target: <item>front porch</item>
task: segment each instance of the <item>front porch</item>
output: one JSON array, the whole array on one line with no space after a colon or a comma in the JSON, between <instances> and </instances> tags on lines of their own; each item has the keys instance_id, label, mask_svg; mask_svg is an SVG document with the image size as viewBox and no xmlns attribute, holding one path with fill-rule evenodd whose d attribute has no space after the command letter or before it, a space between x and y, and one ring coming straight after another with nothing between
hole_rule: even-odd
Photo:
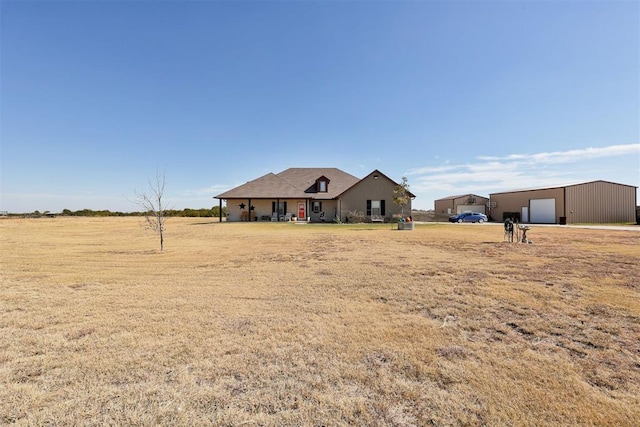
<instances>
[{"instance_id":1,"label":"front porch","mask_svg":"<svg viewBox=\"0 0 640 427\"><path fill-rule=\"evenodd\" d=\"M226 200L226 222L297 222L312 223L333 222L334 218L338 216L337 201L333 200L289 199L230 199ZM222 206L222 199L219 204Z\"/></svg>"}]
</instances>

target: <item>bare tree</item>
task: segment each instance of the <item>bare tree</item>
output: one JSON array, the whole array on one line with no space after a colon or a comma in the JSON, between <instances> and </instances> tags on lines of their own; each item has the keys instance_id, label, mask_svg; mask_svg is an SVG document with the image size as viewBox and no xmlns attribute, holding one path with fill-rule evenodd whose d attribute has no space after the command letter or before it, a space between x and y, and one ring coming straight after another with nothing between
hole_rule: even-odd
<instances>
[{"instance_id":1,"label":"bare tree","mask_svg":"<svg viewBox=\"0 0 640 427\"><path fill-rule=\"evenodd\" d=\"M161 173L156 171L155 181L149 180L149 187L148 192L143 192L135 191L136 200L135 203L142 208L142 212L145 218L145 228L151 230L157 234L160 240L160 250L163 251L164 243L164 236L166 216L167 209L163 206L163 199L166 182L165 171Z\"/></svg>"}]
</instances>

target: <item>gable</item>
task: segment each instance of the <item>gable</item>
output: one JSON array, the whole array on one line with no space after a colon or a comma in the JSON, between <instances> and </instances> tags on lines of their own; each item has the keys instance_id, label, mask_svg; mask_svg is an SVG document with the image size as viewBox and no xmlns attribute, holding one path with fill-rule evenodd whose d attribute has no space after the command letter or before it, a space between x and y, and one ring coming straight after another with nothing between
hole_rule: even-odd
<instances>
[{"instance_id":1,"label":"gable","mask_svg":"<svg viewBox=\"0 0 640 427\"><path fill-rule=\"evenodd\" d=\"M367 187L371 187L372 182L379 183L373 186L380 187L380 183L384 182L386 186L391 185L392 191L399 184L387 176L376 169L368 175L362 179L357 182L344 192L350 191L356 187L360 188ZM415 198L415 195L409 191L408 193L411 198ZM370 190L364 190L369 192ZM356 191L360 191L359 189Z\"/></svg>"}]
</instances>

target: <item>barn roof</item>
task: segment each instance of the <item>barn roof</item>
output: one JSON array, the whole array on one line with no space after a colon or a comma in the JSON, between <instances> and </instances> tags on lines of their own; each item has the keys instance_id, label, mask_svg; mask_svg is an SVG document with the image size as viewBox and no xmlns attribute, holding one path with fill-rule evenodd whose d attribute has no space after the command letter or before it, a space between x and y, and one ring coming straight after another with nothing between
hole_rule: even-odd
<instances>
[{"instance_id":1,"label":"barn roof","mask_svg":"<svg viewBox=\"0 0 640 427\"><path fill-rule=\"evenodd\" d=\"M460 198L469 197L476 197L488 199L488 197L469 193L469 194L456 195L444 197L436 200L437 201L451 200Z\"/></svg>"},{"instance_id":2,"label":"barn roof","mask_svg":"<svg viewBox=\"0 0 640 427\"><path fill-rule=\"evenodd\" d=\"M563 188L575 186L582 185L597 183L605 183L609 184L626 186L627 187L638 188L638 187L630 185L618 183L602 180L593 180L595 181L565 183L565 184L537 187L526 188L490 193L490 195L503 194L522 192L533 191L539 191L543 190Z\"/></svg>"}]
</instances>

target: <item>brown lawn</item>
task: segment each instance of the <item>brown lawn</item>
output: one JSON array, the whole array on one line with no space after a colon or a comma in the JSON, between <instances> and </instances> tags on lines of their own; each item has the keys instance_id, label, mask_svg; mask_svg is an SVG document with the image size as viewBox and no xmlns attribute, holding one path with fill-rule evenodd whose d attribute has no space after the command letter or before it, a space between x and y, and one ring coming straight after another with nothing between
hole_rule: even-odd
<instances>
[{"instance_id":1,"label":"brown lawn","mask_svg":"<svg viewBox=\"0 0 640 427\"><path fill-rule=\"evenodd\" d=\"M164 253L159 253L157 238L141 228L137 218L0 220L0 424L37 425L376 425L380 426L441 425L637 425L640 415L640 232L610 231L532 226L533 245L504 243L500 225L418 224L415 231L396 231L389 225L299 225L275 223L227 224L205 219L169 219Z\"/></svg>"}]
</instances>

